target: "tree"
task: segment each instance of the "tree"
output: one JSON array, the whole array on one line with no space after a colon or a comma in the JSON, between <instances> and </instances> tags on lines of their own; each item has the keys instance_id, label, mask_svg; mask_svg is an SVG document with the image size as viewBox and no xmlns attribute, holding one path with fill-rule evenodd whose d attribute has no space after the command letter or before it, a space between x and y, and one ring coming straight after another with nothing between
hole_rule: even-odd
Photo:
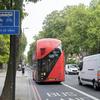
<instances>
[{"instance_id":1,"label":"tree","mask_svg":"<svg viewBox=\"0 0 100 100\"><path fill-rule=\"evenodd\" d=\"M67 58L69 54L75 54L83 56L92 54L99 53L100 51L100 28L99 30L100 25L99 23L100 17L100 0L93 1L91 2L89 7L84 6L86 5L81 4L77 6L68 6L61 11L53 11L51 14L47 15L46 19L44 21L43 26L43 30L39 32L38 36L36 37L37 39L42 38L57 38L61 40L62 40L63 48L65 52L65 57ZM94 2L95 1L95 4Z\"/></svg>"},{"instance_id":2,"label":"tree","mask_svg":"<svg viewBox=\"0 0 100 100\"><path fill-rule=\"evenodd\" d=\"M95 9L99 4L100 6L100 0L92 0L90 3L90 8Z\"/></svg>"},{"instance_id":3,"label":"tree","mask_svg":"<svg viewBox=\"0 0 100 100\"><path fill-rule=\"evenodd\" d=\"M18 61L21 63L20 61L24 59L24 54L23 54L25 50L26 44L27 46L27 41L25 36L23 32L20 37L19 44L19 51L18 56L19 54L18 59Z\"/></svg>"},{"instance_id":4,"label":"tree","mask_svg":"<svg viewBox=\"0 0 100 100\"><path fill-rule=\"evenodd\" d=\"M44 21L43 31L40 32L39 37L42 38L57 38L61 40L62 40L63 47L65 52L65 57L68 58L66 57L70 54L78 53L76 54L80 53L80 48L85 49L81 46L83 46L82 43L84 43L86 35L87 23L83 20L87 19L87 10L84 5L80 5L78 6L70 6L61 11L54 11L50 14L48 15Z\"/></svg>"},{"instance_id":5,"label":"tree","mask_svg":"<svg viewBox=\"0 0 100 100\"><path fill-rule=\"evenodd\" d=\"M9 35L0 35L0 68L2 68L2 64L5 63L7 63L9 59L9 47L10 49L9 45L10 41L9 40Z\"/></svg>"},{"instance_id":6,"label":"tree","mask_svg":"<svg viewBox=\"0 0 100 100\"><path fill-rule=\"evenodd\" d=\"M7 71L6 78L3 90L1 96L1 98L0 99L5 100L14 100L15 98L15 92L14 94L15 90L14 86L15 84L14 85L15 76L12 76L15 74L16 76L16 61L13 60L16 59L18 52L14 52L15 49L15 51L18 50L19 42L19 37L21 36L10 36L10 54L9 58L8 67ZM2 9L15 9L20 10L21 16L21 20L23 17L23 12L22 14L23 10L22 8L23 2L23 0L19 1L21 0L13 0L15 1L11 0L12 1L6 0L1 0L1 1L3 5L1 6L0 7ZM39 0L31 0L35 2ZM13 3L14 5L15 6L12 5ZM12 68L15 67L14 69ZM14 53L14 57L13 55Z\"/></svg>"},{"instance_id":7,"label":"tree","mask_svg":"<svg viewBox=\"0 0 100 100\"><path fill-rule=\"evenodd\" d=\"M8 65L6 77L3 89L1 96L1 100L14 100L15 96L15 87L14 89L15 85L15 81L16 69L16 60L15 62L18 52L15 51L18 49L19 37L20 36L16 36L12 35L14 36L10 36L10 53ZM4 10L5 8L8 9L17 9L21 10L22 1L21 4L19 1L19 8L17 8L18 6L18 1L12 1L7 3L8 0L4 0L2 1L5 5L4 6ZM12 4L15 4L13 8ZM17 2L17 6L16 4Z\"/></svg>"},{"instance_id":8,"label":"tree","mask_svg":"<svg viewBox=\"0 0 100 100\"><path fill-rule=\"evenodd\" d=\"M30 48L28 54L28 62L31 66L33 62L32 59L35 53L35 48L36 50L35 46L35 42L33 42L30 46Z\"/></svg>"},{"instance_id":9,"label":"tree","mask_svg":"<svg viewBox=\"0 0 100 100\"><path fill-rule=\"evenodd\" d=\"M99 4L98 3L95 9L91 9L91 6L90 9L89 21L89 25L88 23L89 27L87 31L88 31L88 41L92 42L90 44L91 48L89 49L91 50L90 54L100 53L100 29L99 28L100 26L99 22L100 18L100 1Z\"/></svg>"}]
</instances>

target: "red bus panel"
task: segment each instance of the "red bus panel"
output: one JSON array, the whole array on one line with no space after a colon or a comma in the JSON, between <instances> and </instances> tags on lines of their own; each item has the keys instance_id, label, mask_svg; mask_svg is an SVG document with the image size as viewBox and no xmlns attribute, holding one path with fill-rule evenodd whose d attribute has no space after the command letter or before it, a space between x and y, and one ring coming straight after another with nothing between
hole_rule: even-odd
<instances>
[{"instance_id":1,"label":"red bus panel","mask_svg":"<svg viewBox=\"0 0 100 100\"><path fill-rule=\"evenodd\" d=\"M50 39L49 37L48 39L40 39L40 40L37 40L37 44L36 44L37 46L36 46L36 59L41 59L50 53L53 49L59 46L61 44L61 41L57 39ZM41 53L42 52L42 53ZM43 52L44 52L44 53ZM43 54L42 54L43 53Z\"/></svg>"},{"instance_id":2,"label":"red bus panel","mask_svg":"<svg viewBox=\"0 0 100 100\"><path fill-rule=\"evenodd\" d=\"M49 75L45 81L50 82L54 82L59 81L57 82L64 81L65 80L65 76L64 63L64 52L63 52L56 63Z\"/></svg>"}]
</instances>

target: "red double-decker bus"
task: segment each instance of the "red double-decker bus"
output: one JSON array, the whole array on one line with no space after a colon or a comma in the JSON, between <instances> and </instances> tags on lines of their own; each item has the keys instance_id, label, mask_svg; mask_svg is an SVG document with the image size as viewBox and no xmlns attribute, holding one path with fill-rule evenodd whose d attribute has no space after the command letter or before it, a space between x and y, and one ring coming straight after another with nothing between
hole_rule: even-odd
<instances>
[{"instance_id":1,"label":"red double-decker bus","mask_svg":"<svg viewBox=\"0 0 100 100\"><path fill-rule=\"evenodd\" d=\"M64 68L64 52L62 50L62 45L60 40L51 38L43 38L45 39L40 39L36 41L36 45L35 49L36 47L35 53L33 57L33 79L37 82L60 82L64 81L65 77L64 74L65 76L64 71L65 73Z\"/></svg>"}]
</instances>

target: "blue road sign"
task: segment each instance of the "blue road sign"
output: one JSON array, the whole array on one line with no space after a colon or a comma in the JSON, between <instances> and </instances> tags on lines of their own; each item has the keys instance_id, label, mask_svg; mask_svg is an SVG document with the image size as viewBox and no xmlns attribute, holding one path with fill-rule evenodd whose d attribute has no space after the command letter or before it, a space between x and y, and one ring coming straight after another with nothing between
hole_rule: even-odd
<instances>
[{"instance_id":1,"label":"blue road sign","mask_svg":"<svg viewBox=\"0 0 100 100\"><path fill-rule=\"evenodd\" d=\"M18 35L20 32L20 15L19 10L0 10L0 34L5 34Z\"/></svg>"}]
</instances>

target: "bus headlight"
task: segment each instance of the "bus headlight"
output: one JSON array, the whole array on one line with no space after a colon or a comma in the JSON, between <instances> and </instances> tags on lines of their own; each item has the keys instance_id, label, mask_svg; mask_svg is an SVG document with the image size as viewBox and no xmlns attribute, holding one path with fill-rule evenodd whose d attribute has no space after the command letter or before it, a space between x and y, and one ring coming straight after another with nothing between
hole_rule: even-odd
<instances>
[{"instance_id":1,"label":"bus headlight","mask_svg":"<svg viewBox=\"0 0 100 100\"><path fill-rule=\"evenodd\" d=\"M44 72L40 74L43 76L45 76L47 74Z\"/></svg>"},{"instance_id":2,"label":"bus headlight","mask_svg":"<svg viewBox=\"0 0 100 100\"><path fill-rule=\"evenodd\" d=\"M43 75L43 73L40 74Z\"/></svg>"},{"instance_id":3,"label":"bus headlight","mask_svg":"<svg viewBox=\"0 0 100 100\"><path fill-rule=\"evenodd\" d=\"M44 73L44 77L46 75L45 71Z\"/></svg>"}]
</instances>

